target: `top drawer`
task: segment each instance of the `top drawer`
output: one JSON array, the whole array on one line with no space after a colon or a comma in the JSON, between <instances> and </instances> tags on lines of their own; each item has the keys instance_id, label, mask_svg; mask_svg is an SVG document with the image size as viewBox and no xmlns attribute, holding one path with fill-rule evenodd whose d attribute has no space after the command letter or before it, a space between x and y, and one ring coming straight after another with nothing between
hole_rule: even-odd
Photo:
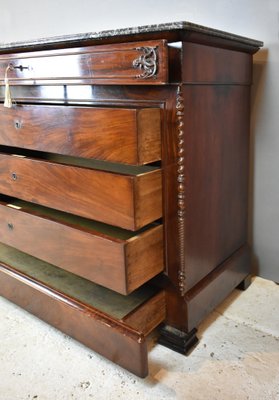
<instances>
[{"instance_id":1,"label":"top drawer","mask_svg":"<svg viewBox=\"0 0 279 400\"><path fill-rule=\"evenodd\" d=\"M0 83L4 85L4 78L7 67L10 66L8 73L9 80L12 85L21 84L31 85L42 84L83 84L165 84L168 80L168 67L167 44L166 40L149 41L93 46L72 49L41 51L27 53L9 54L0 56Z\"/></svg>"}]
</instances>

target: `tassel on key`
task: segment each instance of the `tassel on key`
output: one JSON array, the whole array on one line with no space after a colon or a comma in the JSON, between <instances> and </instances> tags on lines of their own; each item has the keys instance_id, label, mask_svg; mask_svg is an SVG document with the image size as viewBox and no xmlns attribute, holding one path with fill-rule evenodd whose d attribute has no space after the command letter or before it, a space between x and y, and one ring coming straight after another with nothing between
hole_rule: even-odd
<instances>
[{"instance_id":1,"label":"tassel on key","mask_svg":"<svg viewBox=\"0 0 279 400\"><path fill-rule=\"evenodd\" d=\"M8 108L12 108L12 101L10 89L8 76L8 72L11 68L11 66L9 64L5 72L5 80L4 78L5 86L5 94L4 107Z\"/></svg>"}]
</instances>

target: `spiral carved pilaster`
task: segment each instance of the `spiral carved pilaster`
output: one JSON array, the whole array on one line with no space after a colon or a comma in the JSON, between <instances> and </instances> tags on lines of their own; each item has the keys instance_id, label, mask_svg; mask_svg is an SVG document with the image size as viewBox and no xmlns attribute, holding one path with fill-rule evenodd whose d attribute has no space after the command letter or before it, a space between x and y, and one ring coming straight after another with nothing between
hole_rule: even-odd
<instances>
[{"instance_id":1,"label":"spiral carved pilaster","mask_svg":"<svg viewBox=\"0 0 279 400\"><path fill-rule=\"evenodd\" d=\"M176 99L176 113L177 135L177 194L178 192L177 201L178 231L179 253L179 267L178 276L179 288L181 295L185 295L185 280L186 276L185 267L185 203L185 180L184 151L185 153L184 146L184 100L181 86L178 86L177 90Z\"/></svg>"}]
</instances>

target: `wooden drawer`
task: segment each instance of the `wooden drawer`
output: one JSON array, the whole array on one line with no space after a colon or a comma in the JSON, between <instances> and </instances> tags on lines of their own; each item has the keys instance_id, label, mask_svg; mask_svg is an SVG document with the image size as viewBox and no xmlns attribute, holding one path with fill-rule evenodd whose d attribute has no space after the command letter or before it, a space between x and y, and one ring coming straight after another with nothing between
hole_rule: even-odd
<instances>
[{"instance_id":1,"label":"wooden drawer","mask_svg":"<svg viewBox=\"0 0 279 400\"><path fill-rule=\"evenodd\" d=\"M162 225L154 225L135 233L57 211L21 201L8 198L0 202L0 232L1 242L18 249L24 252L118 292L124 294L128 294L163 270L164 263L163 258L163 232Z\"/></svg>"},{"instance_id":2,"label":"wooden drawer","mask_svg":"<svg viewBox=\"0 0 279 400\"><path fill-rule=\"evenodd\" d=\"M165 293L149 286L145 286L128 296L123 296L64 271L11 248L0 244L0 294L40 318L88 346L97 352L143 378L148 374L146 336L151 331L165 319Z\"/></svg>"},{"instance_id":3,"label":"wooden drawer","mask_svg":"<svg viewBox=\"0 0 279 400\"><path fill-rule=\"evenodd\" d=\"M162 193L161 170L157 168L144 166L140 167L125 166L114 164L108 171L101 170L108 167L107 163L69 157L61 157L49 156L50 160L37 159L5 154L0 154L0 191L4 194L49 207L131 230L137 230L162 216ZM71 166L62 163L71 162Z\"/></svg>"},{"instance_id":4,"label":"wooden drawer","mask_svg":"<svg viewBox=\"0 0 279 400\"><path fill-rule=\"evenodd\" d=\"M167 42L163 40L146 41L118 44L91 46L82 48L42 51L27 53L8 54L0 56L0 75L3 85L6 68L9 64L11 68L8 75L11 85L24 84L30 85L47 84L65 84L70 83L101 84L164 84L168 82L168 65Z\"/></svg>"},{"instance_id":5,"label":"wooden drawer","mask_svg":"<svg viewBox=\"0 0 279 400\"><path fill-rule=\"evenodd\" d=\"M0 106L0 144L4 145L69 155L98 159L115 162L138 165L149 163L159 160L161 156L160 109L152 108L102 108L86 107L29 105L31 106L17 106L11 109Z\"/></svg>"}]
</instances>

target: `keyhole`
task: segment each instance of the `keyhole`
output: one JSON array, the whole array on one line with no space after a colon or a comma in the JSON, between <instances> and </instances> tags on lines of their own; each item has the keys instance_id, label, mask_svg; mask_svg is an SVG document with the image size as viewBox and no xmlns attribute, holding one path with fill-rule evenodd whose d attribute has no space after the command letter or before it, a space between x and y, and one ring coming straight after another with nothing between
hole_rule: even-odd
<instances>
[{"instance_id":1,"label":"keyhole","mask_svg":"<svg viewBox=\"0 0 279 400\"><path fill-rule=\"evenodd\" d=\"M16 173L12 173L11 176L14 181L17 180L17 174Z\"/></svg>"},{"instance_id":2,"label":"keyhole","mask_svg":"<svg viewBox=\"0 0 279 400\"><path fill-rule=\"evenodd\" d=\"M24 70L29 70L30 69L29 66L17 65L18 66L13 65L13 69L17 69L21 71L22 72Z\"/></svg>"},{"instance_id":3,"label":"keyhole","mask_svg":"<svg viewBox=\"0 0 279 400\"><path fill-rule=\"evenodd\" d=\"M9 229L12 230L13 230L14 226L12 223L9 223L7 224Z\"/></svg>"},{"instance_id":4,"label":"keyhole","mask_svg":"<svg viewBox=\"0 0 279 400\"><path fill-rule=\"evenodd\" d=\"M21 121L15 121L14 125L16 129L20 129L22 125Z\"/></svg>"}]
</instances>

